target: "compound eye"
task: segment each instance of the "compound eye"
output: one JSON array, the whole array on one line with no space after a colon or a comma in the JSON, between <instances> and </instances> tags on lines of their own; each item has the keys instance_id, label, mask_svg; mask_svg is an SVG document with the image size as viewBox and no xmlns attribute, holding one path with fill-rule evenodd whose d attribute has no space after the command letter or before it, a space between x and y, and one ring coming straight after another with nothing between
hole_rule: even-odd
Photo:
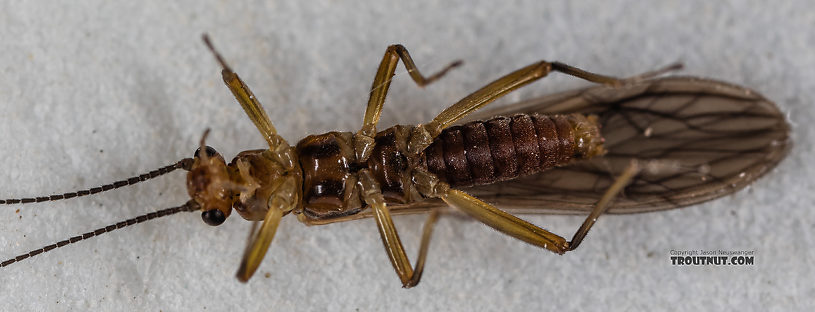
<instances>
[{"instance_id":1,"label":"compound eye","mask_svg":"<svg viewBox=\"0 0 815 312\"><path fill-rule=\"evenodd\" d=\"M202 212L202 218L205 223L212 226L217 226L221 224L225 221L226 217L222 211L218 209L215 209Z\"/></svg>"},{"instance_id":2,"label":"compound eye","mask_svg":"<svg viewBox=\"0 0 815 312\"><path fill-rule=\"evenodd\" d=\"M216 154L217 156L217 151L213 148L209 146L206 146L205 149L206 152L208 157L214 157ZM200 154L200 147L195 151L194 156L196 158L198 158Z\"/></svg>"}]
</instances>

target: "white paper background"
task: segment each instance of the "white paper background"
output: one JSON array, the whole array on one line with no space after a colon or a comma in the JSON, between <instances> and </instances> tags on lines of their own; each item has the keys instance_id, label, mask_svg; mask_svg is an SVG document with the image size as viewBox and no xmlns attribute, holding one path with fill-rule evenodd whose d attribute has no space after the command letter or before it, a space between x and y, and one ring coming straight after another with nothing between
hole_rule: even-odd
<instances>
[{"instance_id":1,"label":"white paper background","mask_svg":"<svg viewBox=\"0 0 815 312\"><path fill-rule=\"evenodd\" d=\"M245 286L233 278L250 224L235 216L216 229L202 223L197 213L178 215L121 230L0 269L0 309L7 311L62 310L207 311L248 310L456 310L765 310L766 306L785 311L813 305L813 249L812 143L815 95L815 8L809 1L685 1L647 2L621 0L600 2L484 1L426 1L355 4L319 1L296 5L276 0L239 4L232 1L94 1L2 3L0 11L0 198L53 194L98 185L148 171L192 154L204 128L212 128L209 143L229 158L242 150L264 147L264 142L221 82L217 65L198 38L206 31L265 106L280 133L292 143L310 133L358 129L375 69L388 43L401 43L408 47L419 67L429 73L458 58L466 64L423 91L403 75L397 76L383 114L382 125L424 122L450 103L503 74L540 59L559 60L601 73L628 76L679 60L686 64L685 74L721 79L759 90L790 114L796 147L777 169L744 191L710 203L674 211L602 218L578 251L559 257L495 233L482 225L463 218L444 218L438 223L422 283L416 289L402 290L381 246L373 220L308 228L286 217L258 274ZM188 200L180 172L147 183L87 198L60 202L0 207L0 258L4 259L80 233ZM674 267L667 258L670 249L745 249L758 251L753 267ZM588 85L572 78L555 75L508 96L510 101ZM569 237L583 219L579 217L530 216L529 220ZM415 255L423 217L403 217L396 220L410 256Z\"/></svg>"}]
</instances>

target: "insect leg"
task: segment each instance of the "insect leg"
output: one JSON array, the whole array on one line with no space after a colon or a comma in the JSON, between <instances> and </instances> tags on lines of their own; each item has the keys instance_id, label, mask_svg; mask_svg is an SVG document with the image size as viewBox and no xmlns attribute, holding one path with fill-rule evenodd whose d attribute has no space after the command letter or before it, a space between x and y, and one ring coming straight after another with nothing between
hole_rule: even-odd
<instances>
[{"instance_id":1,"label":"insect leg","mask_svg":"<svg viewBox=\"0 0 815 312\"><path fill-rule=\"evenodd\" d=\"M357 158L364 161L370 155L370 151L373 146L373 138L376 133L376 126L379 120L387 93L398 63L399 59L401 59L411 78L418 86L423 87L437 80L446 74L450 70L462 64L462 61L455 61L436 73L428 77L424 77L414 63L406 48L398 44L389 46L386 50L375 76L371 89L369 99L363 120L363 124L355 139L355 148L357 152Z\"/></svg>"},{"instance_id":2,"label":"insect leg","mask_svg":"<svg viewBox=\"0 0 815 312\"><path fill-rule=\"evenodd\" d=\"M453 189L448 189L445 193L441 194L440 198L453 207L464 212L472 217L489 226L508 235L533 245L561 254L569 250L569 244L564 238L541 228L478 199L464 192Z\"/></svg>"},{"instance_id":3,"label":"insect leg","mask_svg":"<svg viewBox=\"0 0 815 312\"><path fill-rule=\"evenodd\" d=\"M291 152L289 144L281 137L277 133L264 109L250 89L228 65L218 51L216 50L206 34L202 38L205 43L222 67L222 77L224 82L233 94L248 116L253 122L269 145L271 150L276 160L288 169L294 168L294 157Z\"/></svg>"},{"instance_id":4,"label":"insect leg","mask_svg":"<svg viewBox=\"0 0 815 312\"><path fill-rule=\"evenodd\" d=\"M273 138L277 136L276 131L265 111L250 89L228 65L218 51L214 47L207 35L203 35L203 39L206 45L215 56L217 60L222 67L222 77L224 82L233 94L244 110L263 136L274 150L274 142Z\"/></svg>"},{"instance_id":5,"label":"insect leg","mask_svg":"<svg viewBox=\"0 0 815 312\"><path fill-rule=\"evenodd\" d=\"M237 278L242 282L247 282L254 273L262 261L275 235L277 228L284 213L293 209L297 205L298 201L296 188L298 187L294 178L287 178L269 200L269 209L266 214L259 230L256 230L257 226L252 227L247 245L237 273Z\"/></svg>"},{"instance_id":6,"label":"insect leg","mask_svg":"<svg viewBox=\"0 0 815 312\"><path fill-rule=\"evenodd\" d=\"M421 171L417 171L414 176L421 192L427 195L440 198L449 205L467 214L485 224L499 231L533 245L561 254L577 248L597 219L608 207L611 202L623 189L640 170L637 162L632 162L616 180L595 205L593 210L575 234L571 242L567 242L564 238L499 209L464 192L450 188L446 183L440 181L434 175Z\"/></svg>"},{"instance_id":7,"label":"insect leg","mask_svg":"<svg viewBox=\"0 0 815 312\"><path fill-rule=\"evenodd\" d=\"M423 87L437 80L447 73L451 69L461 65L462 61L455 61L436 73L428 77L423 76L413 61L406 48L399 44L392 45L387 48L377 71L371 88L369 101L366 110L363 121L363 131L367 128L375 127L380 117L384 101L397 66L400 58L412 79L418 86ZM374 129L373 133L377 132Z\"/></svg>"},{"instance_id":8,"label":"insect leg","mask_svg":"<svg viewBox=\"0 0 815 312\"><path fill-rule=\"evenodd\" d=\"M601 75L589 72L558 62L540 61L517 70L494 81L467 96L444 110L428 123L417 126L413 131L408 143L408 152L416 156L432 143L433 139L440 134L442 130L472 112L510 92L546 76L553 71L557 71L593 82L610 85L622 85L626 80L613 77Z\"/></svg>"},{"instance_id":9,"label":"insect leg","mask_svg":"<svg viewBox=\"0 0 815 312\"><path fill-rule=\"evenodd\" d=\"M259 230L257 230L257 222L254 223L250 231L249 237L240 266L236 275L241 282L247 282L255 272L265 255L273 239L283 214L282 210L278 209L269 209L265 217Z\"/></svg>"},{"instance_id":10,"label":"insect leg","mask_svg":"<svg viewBox=\"0 0 815 312\"><path fill-rule=\"evenodd\" d=\"M424 226L423 233L421 240L420 249L415 267L412 268L409 260L406 254L387 206L378 184L367 169L363 169L359 173L360 178L359 183L362 189L363 197L367 205L371 206L374 213L374 217L384 246L391 262L404 287L409 288L418 284L422 275L433 227L438 218L439 211L435 210L431 212Z\"/></svg>"},{"instance_id":11,"label":"insect leg","mask_svg":"<svg viewBox=\"0 0 815 312\"><path fill-rule=\"evenodd\" d=\"M615 197L630 183L633 178L640 170L640 168L636 160L632 160L632 161L610 187L606 191L601 198L595 205L595 207L583 223L578 229L569 243L568 250L573 250L578 247L590 229L594 224L599 216L605 212Z\"/></svg>"}]
</instances>

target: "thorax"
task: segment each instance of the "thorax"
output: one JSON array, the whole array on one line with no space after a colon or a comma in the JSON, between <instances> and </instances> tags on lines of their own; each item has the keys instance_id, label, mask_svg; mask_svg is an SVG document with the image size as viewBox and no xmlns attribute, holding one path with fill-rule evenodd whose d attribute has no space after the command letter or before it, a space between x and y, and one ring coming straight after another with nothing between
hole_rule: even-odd
<instances>
[{"instance_id":1,"label":"thorax","mask_svg":"<svg viewBox=\"0 0 815 312\"><path fill-rule=\"evenodd\" d=\"M368 168L375 177L387 202L392 203L408 203L422 198L412 186L410 175L410 165L417 162L408 159L405 152L411 126L395 126L379 132L375 137L375 145L369 158L365 160L357 159L353 146L354 134L349 132L330 132L323 134L309 136L301 140L296 146L299 163L303 171L303 213L310 219L327 219L359 213L364 207L357 185L357 174L359 170Z\"/></svg>"}]
</instances>

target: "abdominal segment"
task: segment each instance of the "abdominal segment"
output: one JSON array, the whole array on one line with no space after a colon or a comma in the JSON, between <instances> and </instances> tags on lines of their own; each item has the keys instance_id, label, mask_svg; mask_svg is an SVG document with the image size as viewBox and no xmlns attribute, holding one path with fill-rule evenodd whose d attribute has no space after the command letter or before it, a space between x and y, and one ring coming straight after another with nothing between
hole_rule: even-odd
<instances>
[{"instance_id":1,"label":"abdominal segment","mask_svg":"<svg viewBox=\"0 0 815 312\"><path fill-rule=\"evenodd\" d=\"M517 114L510 117L500 116L484 121L476 121L445 129L441 134L424 152L424 163L429 172L436 174L440 179L455 187L461 187L490 184L540 172L547 169L568 164L573 160L583 159L603 154L602 139L596 117L578 114L562 115Z\"/></svg>"}]
</instances>

